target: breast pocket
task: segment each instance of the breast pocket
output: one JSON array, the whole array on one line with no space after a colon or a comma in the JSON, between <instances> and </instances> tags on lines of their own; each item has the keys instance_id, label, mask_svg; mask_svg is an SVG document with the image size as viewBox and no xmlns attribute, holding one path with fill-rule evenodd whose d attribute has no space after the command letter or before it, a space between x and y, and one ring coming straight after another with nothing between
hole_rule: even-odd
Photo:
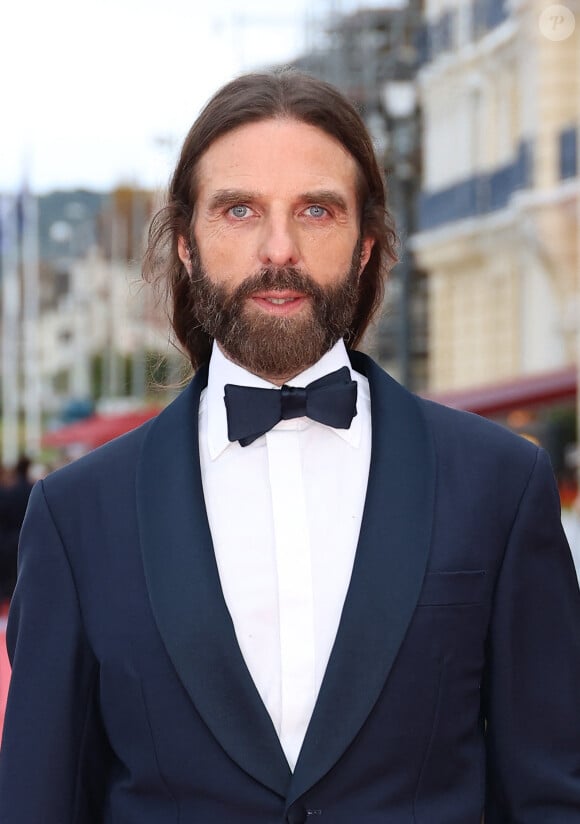
<instances>
[{"instance_id":1,"label":"breast pocket","mask_svg":"<svg viewBox=\"0 0 580 824\"><path fill-rule=\"evenodd\" d=\"M489 577L485 570L470 570L468 571L450 571L430 572L426 574L418 602L418 606L422 607L435 606L463 606L480 604L485 601Z\"/></svg>"}]
</instances>

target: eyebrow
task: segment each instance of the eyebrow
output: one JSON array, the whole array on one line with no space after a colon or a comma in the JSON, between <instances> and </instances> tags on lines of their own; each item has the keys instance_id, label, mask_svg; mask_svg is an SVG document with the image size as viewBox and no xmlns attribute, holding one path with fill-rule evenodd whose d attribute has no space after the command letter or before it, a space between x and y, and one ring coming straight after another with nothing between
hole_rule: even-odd
<instances>
[{"instance_id":1,"label":"eyebrow","mask_svg":"<svg viewBox=\"0 0 580 824\"><path fill-rule=\"evenodd\" d=\"M260 194L255 191L235 189L221 189L212 194L208 204L210 210L215 210L241 203L251 202L260 199ZM302 202L306 202L323 206L333 207L345 213L348 211L347 203L344 197L334 190L323 189L302 193L298 199Z\"/></svg>"},{"instance_id":2,"label":"eyebrow","mask_svg":"<svg viewBox=\"0 0 580 824\"><path fill-rule=\"evenodd\" d=\"M211 197L208 205L210 210L213 210L229 206L254 200L259 197L258 193L246 190L230 189L223 189L215 192Z\"/></svg>"},{"instance_id":3,"label":"eyebrow","mask_svg":"<svg viewBox=\"0 0 580 824\"><path fill-rule=\"evenodd\" d=\"M341 211L346 213L348 210L347 203L344 197L334 190L318 190L304 193L299 198L304 201L325 206L330 206L336 208Z\"/></svg>"}]
</instances>

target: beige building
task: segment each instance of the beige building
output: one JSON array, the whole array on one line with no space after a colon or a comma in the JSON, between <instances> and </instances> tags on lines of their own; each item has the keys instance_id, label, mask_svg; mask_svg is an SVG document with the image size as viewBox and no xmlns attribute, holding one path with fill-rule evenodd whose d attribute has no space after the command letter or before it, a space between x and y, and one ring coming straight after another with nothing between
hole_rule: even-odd
<instances>
[{"instance_id":1,"label":"beige building","mask_svg":"<svg viewBox=\"0 0 580 824\"><path fill-rule=\"evenodd\" d=\"M429 278L430 390L438 392L505 382L522 376L560 370L576 361L577 331L579 183L577 172L577 140L580 111L579 25L573 30L575 10L542 0L426 0L427 55L417 81L423 114L423 183L418 217L419 231L412 240L414 252Z\"/></svg>"},{"instance_id":2,"label":"beige building","mask_svg":"<svg viewBox=\"0 0 580 824\"><path fill-rule=\"evenodd\" d=\"M171 354L167 322L160 308L155 305L152 293L141 281L140 268L136 261L106 259L98 247L93 247L86 256L75 261L70 267L68 289L54 299L50 308L45 308L38 321L39 369L44 410L58 410L67 398L78 399L90 398L96 391L100 399L110 400L132 394L136 401L143 401L147 383L145 353ZM130 386L125 374L127 363L131 363ZM95 387L95 365L99 365L98 387Z\"/></svg>"},{"instance_id":3,"label":"beige building","mask_svg":"<svg viewBox=\"0 0 580 824\"><path fill-rule=\"evenodd\" d=\"M35 331L37 353L34 364L43 414L57 414L68 405L91 398L97 405L142 403L151 386L150 373L158 357L173 361L173 351L169 344L169 327L163 308L156 304L153 292L141 280L141 264L149 221L158 205L155 194L129 187L119 187L106 196L76 191L49 194L41 203L39 293Z\"/></svg>"}]
</instances>

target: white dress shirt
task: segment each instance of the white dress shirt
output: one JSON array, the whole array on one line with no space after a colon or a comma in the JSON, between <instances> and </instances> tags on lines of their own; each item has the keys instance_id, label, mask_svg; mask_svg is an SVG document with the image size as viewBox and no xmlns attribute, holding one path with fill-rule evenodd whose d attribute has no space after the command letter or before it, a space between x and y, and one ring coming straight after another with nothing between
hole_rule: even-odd
<instances>
[{"instance_id":1,"label":"white dress shirt","mask_svg":"<svg viewBox=\"0 0 580 824\"><path fill-rule=\"evenodd\" d=\"M351 369L352 378L358 383L357 414L348 430L333 429L303 417L279 422L272 430L246 447L228 441L224 386L228 383L272 389L273 385L229 361L214 344L209 367L208 385L201 396L199 411L200 460L206 506L222 589L245 663L273 723L290 767L294 769L334 642L352 570L365 500L371 452L370 398L367 379ZM292 386L303 386L350 363L343 342L339 341L320 361L287 383Z\"/></svg>"}]
</instances>

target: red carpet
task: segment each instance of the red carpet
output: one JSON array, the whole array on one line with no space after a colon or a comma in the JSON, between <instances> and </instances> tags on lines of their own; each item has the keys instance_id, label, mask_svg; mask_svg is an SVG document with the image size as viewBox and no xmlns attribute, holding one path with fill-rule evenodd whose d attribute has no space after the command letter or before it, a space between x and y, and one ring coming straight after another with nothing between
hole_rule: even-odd
<instances>
[{"instance_id":1,"label":"red carpet","mask_svg":"<svg viewBox=\"0 0 580 824\"><path fill-rule=\"evenodd\" d=\"M8 608L8 604L0 604L0 736L2 729L6 705L7 696L10 677L10 667L5 643L6 627Z\"/></svg>"}]
</instances>

